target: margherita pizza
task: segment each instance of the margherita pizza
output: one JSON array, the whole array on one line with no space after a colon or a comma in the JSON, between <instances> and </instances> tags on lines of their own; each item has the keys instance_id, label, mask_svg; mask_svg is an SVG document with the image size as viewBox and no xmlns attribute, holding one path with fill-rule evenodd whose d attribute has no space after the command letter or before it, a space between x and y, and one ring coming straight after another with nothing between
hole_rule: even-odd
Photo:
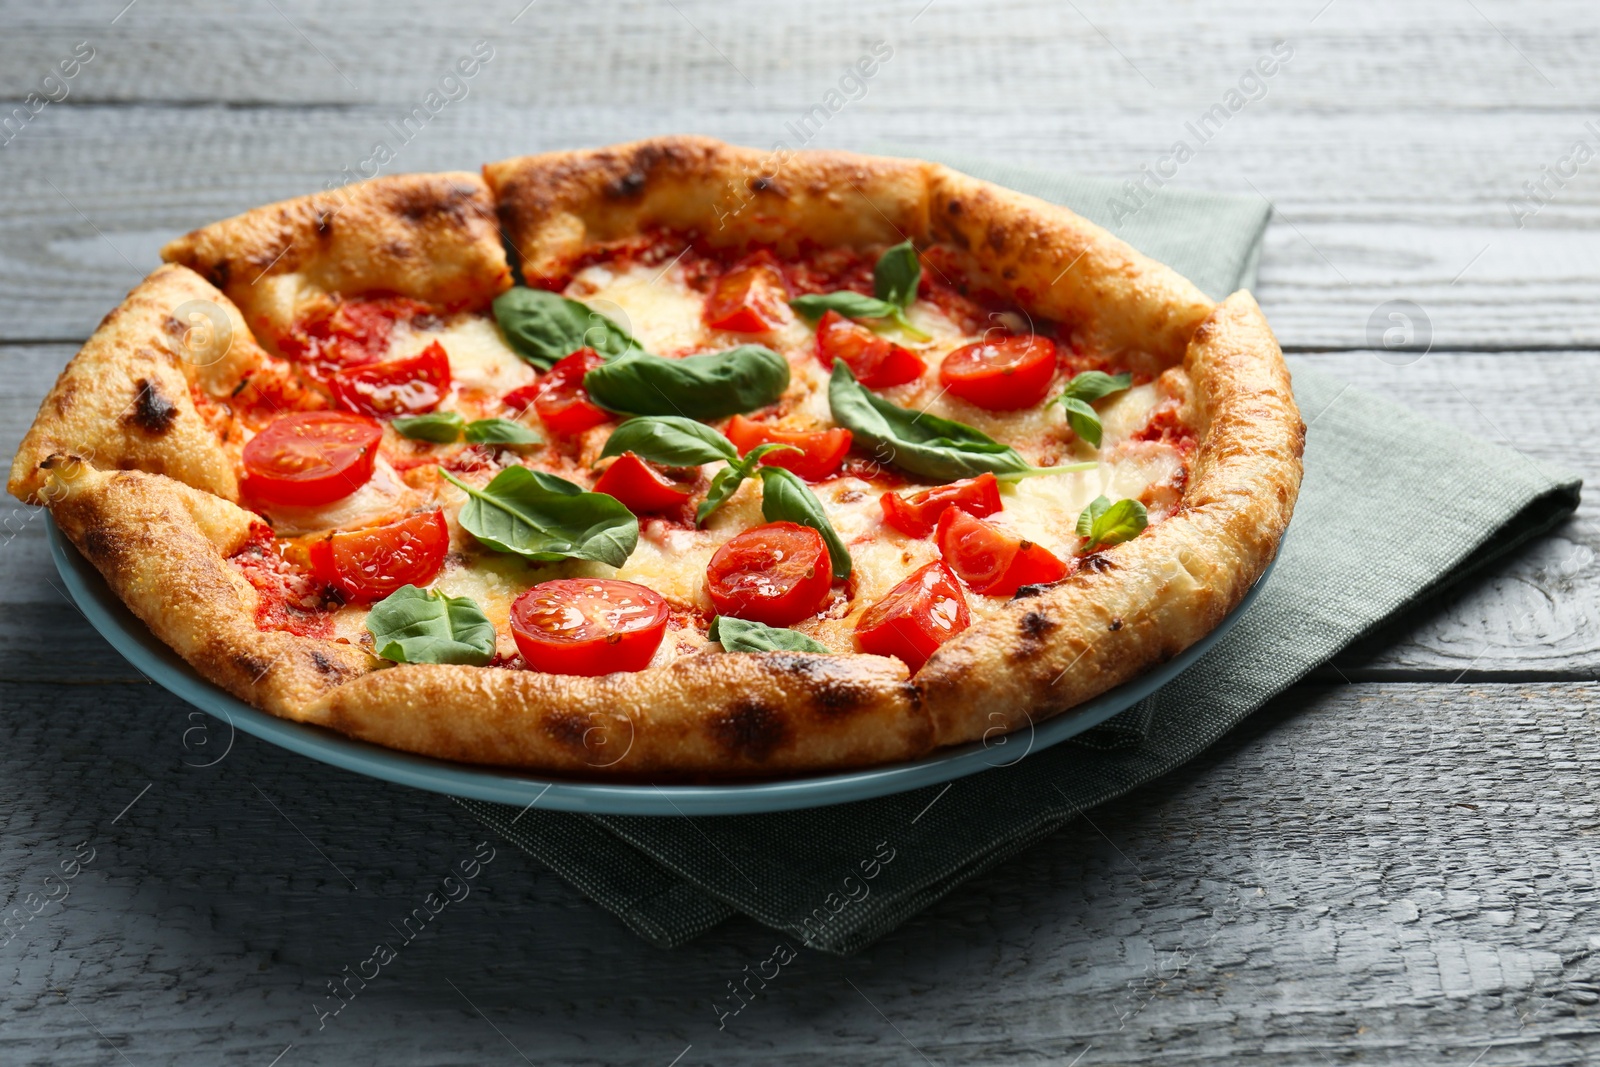
<instances>
[{"instance_id":1,"label":"margherita pizza","mask_svg":"<svg viewBox=\"0 0 1600 1067\"><path fill-rule=\"evenodd\" d=\"M475 174L399 175L254 210L171 242L158 268L106 319L60 377L15 457L9 491L52 511L55 521L134 613L209 680L266 711L402 750L473 763L633 779L762 777L900 761L1045 718L1103 692L1192 645L1236 605L1273 557L1297 499L1304 431L1277 342L1248 292L1218 302L1074 213L925 162L817 151L771 157L704 139L674 138L506 160Z\"/></svg>"}]
</instances>

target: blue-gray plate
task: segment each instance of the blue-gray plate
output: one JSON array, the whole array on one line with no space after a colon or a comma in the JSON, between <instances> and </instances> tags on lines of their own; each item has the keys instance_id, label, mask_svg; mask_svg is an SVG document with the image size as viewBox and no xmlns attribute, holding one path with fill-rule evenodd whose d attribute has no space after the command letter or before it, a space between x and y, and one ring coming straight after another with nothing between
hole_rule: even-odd
<instances>
[{"instance_id":1,"label":"blue-gray plate","mask_svg":"<svg viewBox=\"0 0 1600 1067\"><path fill-rule=\"evenodd\" d=\"M1128 683L1042 723L968 745L945 749L920 759L854 771L749 783L683 785L615 784L550 777L416 756L349 738L324 728L279 718L245 704L204 679L133 616L52 522L48 525L52 556L70 595L94 628L140 672L178 697L242 731L299 754L367 776L448 795L508 804L579 812L639 815L726 815L800 809L855 801L919 788L1014 763L1029 752L1058 744L1099 724L1161 688L1201 657L1248 609L1271 569L1215 630L1180 655ZM231 734L220 749L231 746Z\"/></svg>"}]
</instances>

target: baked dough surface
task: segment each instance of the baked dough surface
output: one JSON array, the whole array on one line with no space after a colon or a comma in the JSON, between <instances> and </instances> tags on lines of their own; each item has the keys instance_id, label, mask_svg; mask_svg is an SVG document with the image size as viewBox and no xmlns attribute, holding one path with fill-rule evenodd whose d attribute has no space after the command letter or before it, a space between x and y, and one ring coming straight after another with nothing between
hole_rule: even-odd
<instances>
[{"instance_id":1,"label":"baked dough surface","mask_svg":"<svg viewBox=\"0 0 1600 1067\"><path fill-rule=\"evenodd\" d=\"M161 266L111 313L64 371L17 452L8 487L16 497L42 505L136 615L209 680L269 712L403 750L449 759L586 776L649 780L765 777L899 761L1044 719L1126 681L1194 644L1234 608L1272 560L1295 507L1305 433L1276 338L1248 292L1214 304L1186 280L1067 210L924 162L809 151L778 158L700 138L668 138L616 147L509 159L473 174L404 175L258 209L169 243ZM1136 539L1096 552L1066 581L1013 599L941 647L913 678L899 660L862 654L698 653L635 673L585 679L494 667L388 664L348 642L256 628L258 593L227 561L260 520L240 505L236 468L242 437L226 415L228 391L288 374L270 339L291 327L293 308L325 294L385 291L452 308L480 308L510 284L505 246L530 284L558 287L594 246L663 228L697 233L713 244L884 246L909 237L1028 313L1069 323L1126 366L1151 374L1180 365L1191 383L1190 413L1199 438L1180 506ZM233 338L224 356L209 360L172 311L196 300L217 308Z\"/></svg>"}]
</instances>

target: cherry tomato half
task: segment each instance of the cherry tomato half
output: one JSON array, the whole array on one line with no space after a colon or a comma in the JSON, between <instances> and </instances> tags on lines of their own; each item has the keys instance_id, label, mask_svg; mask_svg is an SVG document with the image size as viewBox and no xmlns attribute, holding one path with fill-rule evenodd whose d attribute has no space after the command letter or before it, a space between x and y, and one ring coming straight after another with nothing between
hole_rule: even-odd
<instances>
[{"instance_id":1,"label":"cherry tomato half","mask_svg":"<svg viewBox=\"0 0 1600 1067\"><path fill-rule=\"evenodd\" d=\"M951 394L989 411L1015 410L1037 406L1047 394L1056 369L1057 347L1054 341L1037 335L1023 334L969 344L948 354L941 364L940 381Z\"/></svg>"},{"instance_id":2,"label":"cherry tomato half","mask_svg":"<svg viewBox=\"0 0 1600 1067\"><path fill-rule=\"evenodd\" d=\"M778 451L767 454L762 461L763 465L782 467L809 481L816 481L829 477L838 471L851 445L852 433L847 429L835 428L819 431L786 430L736 414L725 427L725 434L742 455L758 446L769 442L797 446L801 451Z\"/></svg>"},{"instance_id":3,"label":"cherry tomato half","mask_svg":"<svg viewBox=\"0 0 1600 1067\"><path fill-rule=\"evenodd\" d=\"M625 453L609 466L596 483L593 491L614 497L635 514L669 511L681 506L691 497L691 489L669 481L631 451Z\"/></svg>"},{"instance_id":4,"label":"cherry tomato half","mask_svg":"<svg viewBox=\"0 0 1600 1067\"><path fill-rule=\"evenodd\" d=\"M1010 596L1022 585L1054 583L1068 575L1068 566L1042 546L1010 535L992 524L974 517L958 507L950 507L943 512L937 525L936 540L944 562L977 593L993 596Z\"/></svg>"},{"instance_id":5,"label":"cherry tomato half","mask_svg":"<svg viewBox=\"0 0 1600 1067\"><path fill-rule=\"evenodd\" d=\"M712 557L707 568L707 590L719 614L785 627L816 613L827 596L832 582L829 554L821 535L811 528L790 522L775 522L745 530L721 546Z\"/></svg>"},{"instance_id":6,"label":"cherry tomato half","mask_svg":"<svg viewBox=\"0 0 1600 1067\"><path fill-rule=\"evenodd\" d=\"M293 412L274 421L244 445L242 456L244 472L241 489L246 497L262 503L295 506L311 506L330 503L354 493L371 478L383 430L379 423L365 416L331 411Z\"/></svg>"},{"instance_id":7,"label":"cherry tomato half","mask_svg":"<svg viewBox=\"0 0 1600 1067\"><path fill-rule=\"evenodd\" d=\"M825 312L818 325L817 338L818 357L825 366L831 368L836 360L844 361L859 383L868 388L885 388L915 381L923 375L925 368L923 360L911 351L884 338L850 319L832 310Z\"/></svg>"},{"instance_id":8,"label":"cherry tomato half","mask_svg":"<svg viewBox=\"0 0 1600 1067\"><path fill-rule=\"evenodd\" d=\"M384 419L420 414L434 410L450 391L451 373L447 353L439 342L435 341L414 356L350 367L334 374L329 383L337 405L343 410Z\"/></svg>"},{"instance_id":9,"label":"cherry tomato half","mask_svg":"<svg viewBox=\"0 0 1600 1067\"><path fill-rule=\"evenodd\" d=\"M985 472L977 477L927 489L903 497L893 493L884 493L880 499L886 524L912 537L923 538L932 533L942 513L949 507L957 506L974 516L984 516L1001 511L1003 507L995 474Z\"/></svg>"},{"instance_id":10,"label":"cherry tomato half","mask_svg":"<svg viewBox=\"0 0 1600 1067\"><path fill-rule=\"evenodd\" d=\"M540 419L552 433L564 436L575 435L609 420L612 415L589 401L583 382L585 374L607 362L594 349L585 347L577 350L557 362L536 383L537 392L533 400L534 408Z\"/></svg>"},{"instance_id":11,"label":"cherry tomato half","mask_svg":"<svg viewBox=\"0 0 1600 1067\"><path fill-rule=\"evenodd\" d=\"M401 296L343 300L331 309L299 323L278 343L285 354L301 362L313 378L326 383L338 370L379 360L387 350L396 322L432 313L427 305Z\"/></svg>"},{"instance_id":12,"label":"cherry tomato half","mask_svg":"<svg viewBox=\"0 0 1600 1067\"><path fill-rule=\"evenodd\" d=\"M338 590L347 601L361 603L380 600L407 584L424 586L434 578L442 567L449 545L449 529L441 510L436 509L384 525L334 533L311 544L308 555L315 577Z\"/></svg>"},{"instance_id":13,"label":"cherry tomato half","mask_svg":"<svg viewBox=\"0 0 1600 1067\"><path fill-rule=\"evenodd\" d=\"M970 613L958 581L943 563L935 561L922 567L896 586L882 599L862 614L856 625L856 642L863 652L901 658L915 675L939 646L967 628L970 622Z\"/></svg>"},{"instance_id":14,"label":"cherry tomato half","mask_svg":"<svg viewBox=\"0 0 1600 1067\"><path fill-rule=\"evenodd\" d=\"M669 614L665 599L643 585L621 580L593 579L560 579L539 583L516 598L510 609L510 624L516 645L531 669L554 674L592 676L645 669L663 639Z\"/></svg>"},{"instance_id":15,"label":"cherry tomato half","mask_svg":"<svg viewBox=\"0 0 1600 1067\"><path fill-rule=\"evenodd\" d=\"M714 329L763 334L789 321L788 293L782 274L770 263L758 260L728 271L716 282L704 306L703 317L706 324Z\"/></svg>"}]
</instances>

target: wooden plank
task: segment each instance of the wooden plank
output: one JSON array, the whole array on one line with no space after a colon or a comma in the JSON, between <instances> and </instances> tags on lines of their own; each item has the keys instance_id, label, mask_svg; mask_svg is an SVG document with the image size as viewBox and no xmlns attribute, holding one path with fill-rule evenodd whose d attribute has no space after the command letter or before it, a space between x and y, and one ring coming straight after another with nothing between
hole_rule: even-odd
<instances>
[{"instance_id":1,"label":"wooden plank","mask_svg":"<svg viewBox=\"0 0 1600 1067\"><path fill-rule=\"evenodd\" d=\"M953 103L996 112L1016 109L1019 88L1040 109L1152 109L1210 104L1279 39L1293 46L1286 77L1269 80L1269 98L1303 109L1391 110L1396 103L1453 111L1593 106L1589 64L1600 34L1582 0L1562 0L1511 11L1505 4L1462 5L1440 0L1397 5L1371 0L1280 7L1242 0L1200 6L1166 4L1160 14L1099 2L1063 6L1044 0L1011 0L977 7L909 0L864 9L848 0L819 0L806 6L730 5L708 0L529 6L512 0L444 22L426 0L321 5L312 0L283 0L267 6L142 5L111 22L126 0L99 0L70 8L16 11L0 44L0 95L21 97L82 39L93 43L96 55L69 84L67 102L310 105L399 102L420 98L476 39L492 43L495 57L469 87L515 105L560 109L600 104L635 108L738 101L778 108L819 94L875 39L895 46L894 77L871 86L904 108L934 108ZM173 62L173 41L204 42L204 62ZM580 55L587 60L580 72L554 58Z\"/></svg>"},{"instance_id":2,"label":"wooden plank","mask_svg":"<svg viewBox=\"0 0 1600 1067\"><path fill-rule=\"evenodd\" d=\"M1301 349L1371 347L1369 324L1380 303L1401 297L1421 304L1442 347L1600 346L1595 229L1600 226L1600 187L1585 170L1520 230L1505 202L1584 133L1585 113L1517 108L1492 112L1425 109L1321 113L1283 106L1271 95L1240 114L1177 173L1173 185L1267 196L1282 209L1268 233L1258 293L1285 345ZM403 147L387 126L404 112L398 106L242 109L68 106L45 110L6 151L9 180L0 190L0 339L81 339L156 260L161 243L188 229L272 200L315 191L369 157L378 138L396 143L395 171L464 168L507 155L688 130L709 130L735 141L769 145L827 84L780 106L764 107L735 99L714 107L677 101L658 71L660 99L648 107L506 105L486 92L447 110ZM1121 112L1087 105L1043 114L958 99L970 78L947 78L946 96L915 105L890 93L893 62L882 71L882 85L832 119L814 143L865 149L891 140L930 151L987 153L999 159L1129 180L1159 163L1199 108L1193 96L1158 111Z\"/></svg>"},{"instance_id":3,"label":"wooden plank","mask_svg":"<svg viewBox=\"0 0 1600 1067\"><path fill-rule=\"evenodd\" d=\"M1341 657L1323 676L1373 680L1469 677L1594 678L1600 673L1600 633L1593 622L1600 599L1600 507L1591 496L1574 522L1544 538L1416 618ZM1399 367L1366 352L1300 357L1363 388L1384 393L1433 418L1517 450L1529 462L1590 475L1600 472L1600 443L1592 432L1593 412L1600 409L1600 352L1503 354L1439 353ZM0 611L0 642L7 677L38 680L129 679L137 677L119 656L90 632L66 600L50 560L38 511L7 500L0 507L0 606L16 605L19 611ZM74 349L63 344L0 347L0 454L10 455L54 377Z\"/></svg>"},{"instance_id":4,"label":"wooden plank","mask_svg":"<svg viewBox=\"0 0 1600 1067\"><path fill-rule=\"evenodd\" d=\"M360 964L487 833L443 798L349 776L241 736L216 767L194 768L199 738L180 703L136 687L0 686L5 834L0 841L9 910L85 838L97 851L63 904L48 907L2 950L10 977L0 1036L5 1060L73 1066L127 1061L193 1064L283 1062L488 1063L543 1062L895 1063L1003 1061L1058 1064L1360 1062L1577 1063L1596 1056L1600 961L1590 943L1595 917L1594 803L1586 784L1600 774L1600 686L1458 686L1362 685L1302 692L1262 713L1189 767L1094 814L961 889L856 959L836 960L806 950L720 1031L712 1002L770 955L778 936L739 920L675 952L655 951L504 841L466 899L451 905L321 1029L313 1004L333 1005L325 984Z\"/></svg>"}]
</instances>

